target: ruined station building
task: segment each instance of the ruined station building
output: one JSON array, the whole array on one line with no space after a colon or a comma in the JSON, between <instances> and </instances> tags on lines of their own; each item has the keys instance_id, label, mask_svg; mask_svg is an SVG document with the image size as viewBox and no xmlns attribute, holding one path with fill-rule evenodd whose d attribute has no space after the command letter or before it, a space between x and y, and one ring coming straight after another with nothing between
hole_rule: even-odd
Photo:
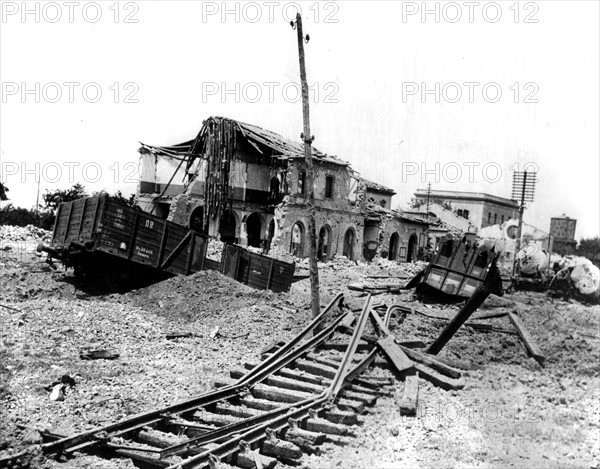
<instances>
[{"instance_id":1,"label":"ruined station building","mask_svg":"<svg viewBox=\"0 0 600 469\"><path fill-rule=\"evenodd\" d=\"M223 241L262 249L266 253L307 257L309 248L307 239L308 219L305 202L307 192L303 143L291 141L275 133L256 126L221 117L209 117L203 124L197 138L177 145L162 147L143 144L139 150L141 154L141 174L138 189L138 202L143 209ZM325 154L313 147L316 220L319 260L326 261L337 255L343 255L352 260L363 259L370 260L377 255L402 262L415 260L418 247L424 243L428 223L425 219L391 210L393 190L364 179L344 161Z\"/></svg>"}]
</instances>

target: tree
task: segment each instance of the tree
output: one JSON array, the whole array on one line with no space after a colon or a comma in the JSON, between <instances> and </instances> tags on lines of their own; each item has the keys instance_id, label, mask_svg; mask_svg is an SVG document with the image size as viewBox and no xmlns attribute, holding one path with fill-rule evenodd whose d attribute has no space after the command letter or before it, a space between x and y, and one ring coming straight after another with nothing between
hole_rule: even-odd
<instances>
[{"instance_id":1,"label":"tree","mask_svg":"<svg viewBox=\"0 0 600 469\"><path fill-rule=\"evenodd\" d=\"M114 195L110 195L105 191L96 192L92 195L97 196L107 194L109 199L116 202L129 206L134 207L137 205L135 199L136 198L135 194L131 194L128 198L124 197L120 189Z\"/></svg>"},{"instance_id":2,"label":"tree","mask_svg":"<svg viewBox=\"0 0 600 469\"><path fill-rule=\"evenodd\" d=\"M0 184L0 201L4 201L8 200L8 196L5 194L10 191L9 190L1 181Z\"/></svg>"},{"instance_id":3,"label":"tree","mask_svg":"<svg viewBox=\"0 0 600 469\"><path fill-rule=\"evenodd\" d=\"M43 196L44 204L43 208L54 211L63 202L67 202L83 198L88 196L83 185L77 183L69 189L63 190L56 190L52 191L46 190L46 192Z\"/></svg>"},{"instance_id":4,"label":"tree","mask_svg":"<svg viewBox=\"0 0 600 469\"><path fill-rule=\"evenodd\" d=\"M577 247L576 254L587 258L591 260L597 259L600 255L600 237L597 236L593 238L581 239Z\"/></svg>"}]
</instances>

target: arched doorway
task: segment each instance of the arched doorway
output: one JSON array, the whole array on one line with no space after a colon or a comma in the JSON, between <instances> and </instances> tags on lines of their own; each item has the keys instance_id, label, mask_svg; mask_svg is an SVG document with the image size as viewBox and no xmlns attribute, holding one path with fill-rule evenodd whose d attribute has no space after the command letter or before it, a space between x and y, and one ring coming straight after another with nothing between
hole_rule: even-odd
<instances>
[{"instance_id":1,"label":"arched doorway","mask_svg":"<svg viewBox=\"0 0 600 469\"><path fill-rule=\"evenodd\" d=\"M343 254L345 256L350 260L354 260L354 254L355 234L354 230L350 227L346 232L344 237L344 241Z\"/></svg>"},{"instance_id":2,"label":"arched doorway","mask_svg":"<svg viewBox=\"0 0 600 469\"><path fill-rule=\"evenodd\" d=\"M269 225L267 241L265 247L265 253L267 253L270 251L273 238L274 238L275 232L275 221L274 219L270 221Z\"/></svg>"},{"instance_id":3,"label":"arched doorway","mask_svg":"<svg viewBox=\"0 0 600 469\"><path fill-rule=\"evenodd\" d=\"M409 239L408 245L407 256L406 262L411 262L415 260L416 260L417 250L416 252L418 241L416 234L412 234Z\"/></svg>"},{"instance_id":4,"label":"arched doorway","mask_svg":"<svg viewBox=\"0 0 600 469\"><path fill-rule=\"evenodd\" d=\"M193 210L190 217L189 228L194 231L198 233L205 233L204 226L204 218L203 220L204 211L202 205Z\"/></svg>"},{"instance_id":5,"label":"arched doorway","mask_svg":"<svg viewBox=\"0 0 600 469\"><path fill-rule=\"evenodd\" d=\"M318 244L317 257L319 261L324 262L328 261L330 248L331 230L328 225L324 225L319 231Z\"/></svg>"},{"instance_id":6,"label":"arched doorway","mask_svg":"<svg viewBox=\"0 0 600 469\"><path fill-rule=\"evenodd\" d=\"M225 210L222 214L220 221L219 228L220 240L224 242L232 243L236 243L236 232L237 224L235 214L230 210Z\"/></svg>"},{"instance_id":7,"label":"arched doorway","mask_svg":"<svg viewBox=\"0 0 600 469\"><path fill-rule=\"evenodd\" d=\"M304 246L305 232L304 227L301 222L297 222L292 226L290 252L297 257L303 257L304 253Z\"/></svg>"},{"instance_id":8,"label":"arched doorway","mask_svg":"<svg viewBox=\"0 0 600 469\"><path fill-rule=\"evenodd\" d=\"M246 229L248 246L255 247L260 247L261 241L261 227L262 225L260 217L257 213L253 213L247 217L246 222Z\"/></svg>"},{"instance_id":9,"label":"arched doorway","mask_svg":"<svg viewBox=\"0 0 600 469\"><path fill-rule=\"evenodd\" d=\"M280 182L278 178L277 177L273 177L270 181L270 187L269 200L271 204L276 204L280 202L280 196L279 198L280 190Z\"/></svg>"},{"instance_id":10,"label":"arched doorway","mask_svg":"<svg viewBox=\"0 0 600 469\"><path fill-rule=\"evenodd\" d=\"M399 240L399 236L397 232L394 232L390 238L389 250L389 254L388 256L389 260L393 260L392 261L397 259Z\"/></svg>"}]
</instances>

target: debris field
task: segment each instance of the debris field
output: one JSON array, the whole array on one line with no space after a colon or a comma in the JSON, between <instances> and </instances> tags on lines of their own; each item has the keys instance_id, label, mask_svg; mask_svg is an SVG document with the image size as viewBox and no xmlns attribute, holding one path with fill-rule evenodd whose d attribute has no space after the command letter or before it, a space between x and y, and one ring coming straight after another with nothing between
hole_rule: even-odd
<instances>
[{"instance_id":1,"label":"debris field","mask_svg":"<svg viewBox=\"0 0 600 469\"><path fill-rule=\"evenodd\" d=\"M215 382L231 381L233 371L261 360L261 352L277 350L272 345L292 339L311 321L309 278L297 280L288 293L255 290L212 270L176 277L123 294L80 291L71 271L54 270L35 254L35 246L43 233L13 230L21 245L0 252L0 407L3 424L0 430L0 456L41 443L40 429L68 436L125 419L135 414L163 407L211 391ZM326 442L311 454L304 454L298 463L303 467L598 467L600 452L599 307L561 299L550 299L544 293L519 291L499 297L491 295L451 339L438 357L463 365L456 389L445 389L420 376L414 415L403 415L414 379L402 379L381 352L370 367L372 375L390 379L375 403L360 416L360 422L344 445ZM397 343L432 344L463 304L418 301L414 291L401 289L425 264L401 264L378 258L373 263L352 262L340 256L319 265L322 305L342 292L348 308L358 316L369 292L372 306L379 312L396 303L406 312L393 318L388 327ZM83 453L63 462L39 456L32 461L32 467L134 467L130 459L106 459ZM543 361L530 356L515 325L515 317L543 352ZM66 374L75 384L64 385L62 399L52 400L52 391ZM300 260L297 273L308 266ZM364 336L375 333L370 324Z\"/></svg>"}]
</instances>

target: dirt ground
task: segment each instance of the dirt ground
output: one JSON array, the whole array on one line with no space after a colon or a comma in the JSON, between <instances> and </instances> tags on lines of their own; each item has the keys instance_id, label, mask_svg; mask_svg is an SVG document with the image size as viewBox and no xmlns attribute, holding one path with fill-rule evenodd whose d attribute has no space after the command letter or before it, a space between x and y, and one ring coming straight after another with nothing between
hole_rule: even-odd
<instances>
[{"instance_id":1,"label":"dirt ground","mask_svg":"<svg viewBox=\"0 0 600 469\"><path fill-rule=\"evenodd\" d=\"M252 289L211 271L171 279L127 294L93 295L75 288L71 272L55 271L33 252L35 239L15 249L0 252L0 443L0 451L37 442L40 435L17 425L48 429L65 435L103 425L139 412L157 408L209 390L214 380L227 377L229 369L258 358L261 349L274 341L291 339L310 319L309 279L297 281L289 293L279 294ZM599 468L600 455L600 307L549 299L542 293L519 292L500 297L489 297L481 311L516 311L547 357L543 368L530 358L507 317L485 320L503 332L484 332L463 326L439 355L470 361L483 367L464 373L464 390L444 391L421 380L417 417L401 417L398 410L404 384L399 382L366 413L361 430L348 446L325 445L320 455L304 456L304 468L524 467L531 468ZM404 282L422 266L381 261L366 265L338 259L319 266L323 303L342 290L351 304L361 305L360 293L346 288L350 282ZM420 339L429 344L443 328L445 321L412 313L393 329L398 337ZM383 304L408 303L430 315L451 318L461 305L419 304L411 290L398 294L376 295L372 300ZM105 461L92 456L81 456L67 463L42 461L39 467L133 468L128 460ZM46 388L66 373L77 382L64 401L52 401ZM119 354L115 360L81 360L80 353L104 348ZM166 339L170 333L191 333L189 337ZM383 367L378 373L392 374Z\"/></svg>"}]
</instances>

